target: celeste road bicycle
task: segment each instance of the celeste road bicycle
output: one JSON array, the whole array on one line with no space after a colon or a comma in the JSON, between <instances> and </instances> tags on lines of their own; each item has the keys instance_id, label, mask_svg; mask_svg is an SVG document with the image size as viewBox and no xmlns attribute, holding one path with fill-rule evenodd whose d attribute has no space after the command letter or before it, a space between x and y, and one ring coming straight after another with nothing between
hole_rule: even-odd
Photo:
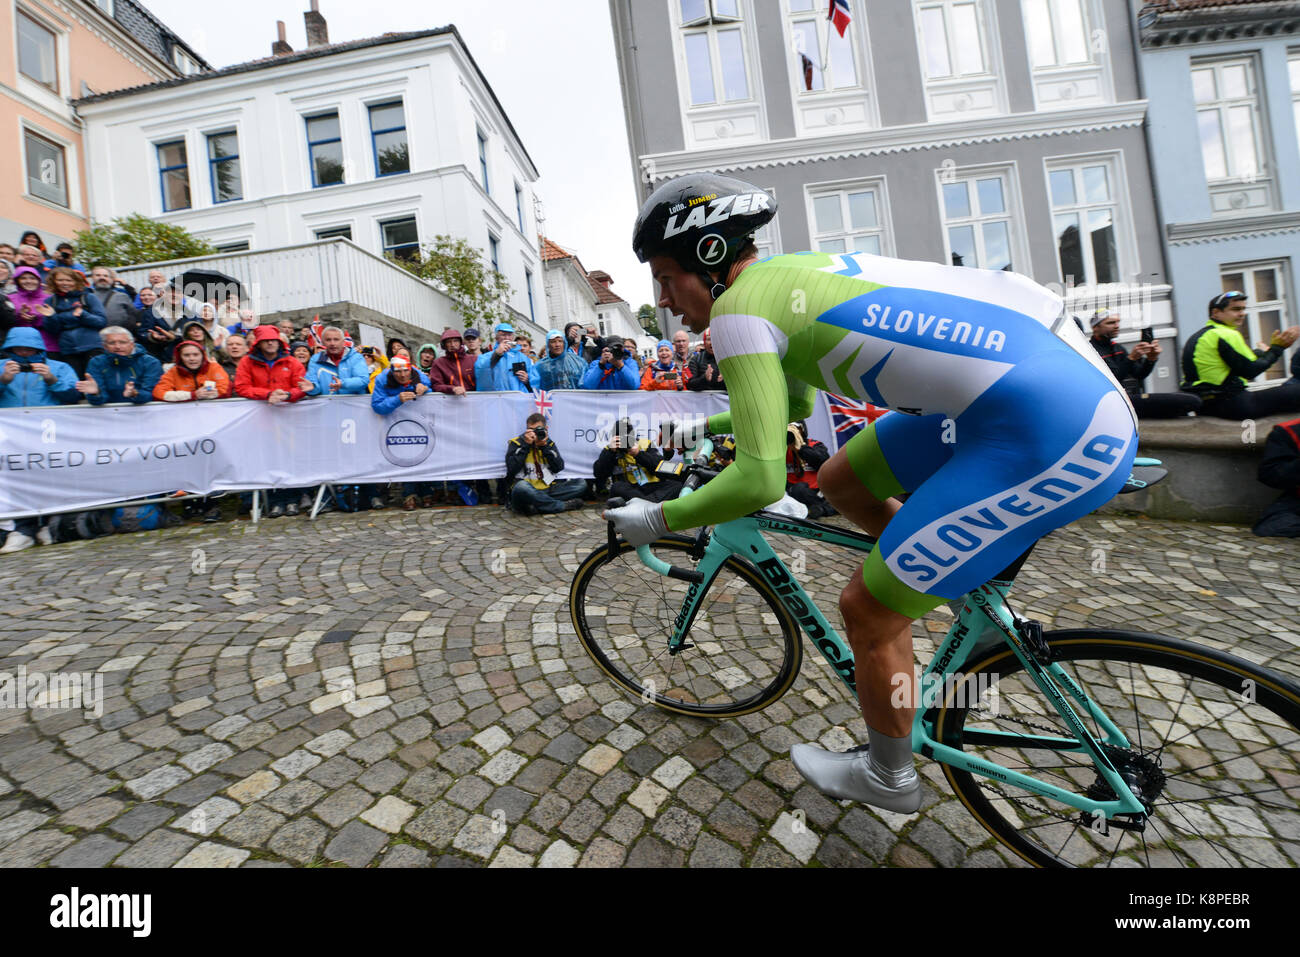
<instances>
[{"instance_id":1,"label":"celeste road bicycle","mask_svg":"<svg viewBox=\"0 0 1300 957\"><path fill-rule=\"evenodd\" d=\"M953 605L956 617L915 686L898 689L914 695L913 751L939 762L958 799L993 837L1029 863L1042 866L1294 866L1300 862L1300 684L1243 659L1174 638L1132 631L1077 629L1050 631L1011 610L1006 596L1032 548L1001 574ZM666 710L693 716L732 717L758 711L779 699L794 682L802 662L802 631L852 695L856 695L852 652L765 538L771 532L867 553L875 539L840 527L761 512L688 536L672 534L636 551L613 535L582 561L571 584L570 609L579 639L601 669L626 693ZM1155 460L1138 460L1126 492L1153 484L1165 475ZM687 494L717 473L691 465L682 494Z\"/></svg>"}]
</instances>

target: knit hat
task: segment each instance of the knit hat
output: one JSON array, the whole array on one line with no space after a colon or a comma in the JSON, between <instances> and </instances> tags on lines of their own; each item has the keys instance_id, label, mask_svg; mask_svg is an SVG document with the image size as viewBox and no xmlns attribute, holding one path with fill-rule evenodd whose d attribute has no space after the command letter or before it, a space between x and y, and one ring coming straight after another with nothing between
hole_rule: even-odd
<instances>
[{"instance_id":1,"label":"knit hat","mask_svg":"<svg viewBox=\"0 0 1300 957\"><path fill-rule=\"evenodd\" d=\"M672 343L666 339L662 339L657 342L656 349L668 347L666 348L672 349L673 347Z\"/></svg>"},{"instance_id":2,"label":"knit hat","mask_svg":"<svg viewBox=\"0 0 1300 957\"><path fill-rule=\"evenodd\" d=\"M411 361L404 356L396 355L390 361L390 368L395 369L411 369Z\"/></svg>"}]
</instances>

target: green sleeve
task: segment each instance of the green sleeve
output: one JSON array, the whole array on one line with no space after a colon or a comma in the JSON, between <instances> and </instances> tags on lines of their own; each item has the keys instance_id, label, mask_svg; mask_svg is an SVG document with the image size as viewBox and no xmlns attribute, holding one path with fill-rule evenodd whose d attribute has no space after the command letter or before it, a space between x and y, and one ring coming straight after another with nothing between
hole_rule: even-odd
<instances>
[{"instance_id":1,"label":"green sleeve","mask_svg":"<svg viewBox=\"0 0 1300 957\"><path fill-rule=\"evenodd\" d=\"M786 376L786 391L788 395L788 416L787 423L800 421L809 417L815 409L816 388ZM706 423L709 433L717 435L733 434L732 413L729 409L709 417Z\"/></svg>"},{"instance_id":2,"label":"green sleeve","mask_svg":"<svg viewBox=\"0 0 1300 957\"><path fill-rule=\"evenodd\" d=\"M691 495L665 503L663 513L669 529L678 530L730 521L778 501L785 490L785 435L792 403L778 354L773 352L738 356L721 360L720 365L728 383L731 412L710 417L708 426L714 431L718 419L736 438L736 460L715 479ZM799 401L806 402L812 389L805 387Z\"/></svg>"}]
</instances>

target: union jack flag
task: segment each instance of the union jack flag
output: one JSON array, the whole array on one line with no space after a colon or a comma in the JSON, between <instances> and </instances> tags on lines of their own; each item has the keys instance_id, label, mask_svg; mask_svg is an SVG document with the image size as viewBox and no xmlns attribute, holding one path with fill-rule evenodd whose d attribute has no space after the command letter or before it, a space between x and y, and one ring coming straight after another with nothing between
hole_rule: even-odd
<instances>
[{"instance_id":1,"label":"union jack flag","mask_svg":"<svg viewBox=\"0 0 1300 957\"><path fill-rule=\"evenodd\" d=\"M876 420L889 411L859 400L845 398L835 394L827 393L828 407L831 413L836 435L837 447L842 447L863 428Z\"/></svg>"},{"instance_id":2,"label":"union jack flag","mask_svg":"<svg viewBox=\"0 0 1300 957\"><path fill-rule=\"evenodd\" d=\"M537 411L548 419L554 404L549 397L549 392L540 390L536 393L535 404Z\"/></svg>"},{"instance_id":3,"label":"union jack flag","mask_svg":"<svg viewBox=\"0 0 1300 957\"><path fill-rule=\"evenodd\" d=\"M321 334L326 327L320 320L319 315L315 315L309 328L310 332L310 339L309 343L314 350L320 350L325 347L321 338ZM354 343L351 334L344 330L345 347L349 348L354 348Z\"/></svg>"},{"instance_id":4,"label":"union jack flag","mask_svg":"<svg viewBox=\"0 0 1300 957\"><path fill-rule=\"evenodd\" d=\"M842 38L851 22L851 15L848 0L831 0L828 16Z\"/></svg>"}]
</instances>

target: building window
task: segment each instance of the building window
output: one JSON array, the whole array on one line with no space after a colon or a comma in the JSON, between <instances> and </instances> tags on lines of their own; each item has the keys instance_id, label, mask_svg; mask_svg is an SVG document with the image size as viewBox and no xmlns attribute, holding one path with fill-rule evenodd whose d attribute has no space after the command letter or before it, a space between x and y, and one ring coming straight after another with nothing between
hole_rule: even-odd
<instances>
[{"instance_id":1,"label":"building window","mask_svg":"<svg viewBox=\"0 0 1300 957\"><path fill-rule=\"evenodd\" d=\"M214 204L243 199L242 180L236 131L221 132L207 136L210 170L210 179Z\"/></svg>"},{"instance_id":2,"label":"building window","mask_svg":"<svg viewBox=\"0 0 1300 957\"><path fill-rule=\"evenodd\" d=\"M250 242L247 240L218 245L214 247L218 253L232 253L250 251Z\"/></svg>"},{"instance_id":3,"label":"building window","mask_svg":"<svg viewBox=\"0 0 1300 957\"><path fill-rule=\"evenodd\" d=\"M399 101L369 107L369 111L376 176L384 176L410 172L409 153L403 104Z\"/></svg>"},{"instance_id":4,"label":"building window","mask_svg":"<svg viewBox=\"0 0 1300 957\"><path fill-rule=\"evenodd\" d=\"M1119 226L1120 220L1117 171L1114 163L1099 161L1049 169L1049 185L1059 264L1065 284L1087 285L1120 282L1122 278Z\"/></svg>"},{"instance_id":5,"label":"building window","mask_svg":"<svg viewBox=\"0 0 1300 957\"><path fill-rule=\"evenodd\" d=\"M881 199L882 189L878 184L815 194L812 196L813 214L813 244L817 250L834 254L856 252L883 255L887 247L887 234Z\"/></svg>"},{"instance_id":6,"label":"building window","mask_svg":"<svg viewBox=\"0 0 1300 957\"><path fill-rule=\"evenodd\" d=\"M1010 174L1005 172L983 173L954 177L945 170L940 175L940 189L944 222L947 258L951 265L1010 271L1017 267L1015 218L1012 210Z\"/></svg>"},{"instance_id":7,"label":"building window","mask_svg":"<svg viewBox=\"0 0 1300 957\"><path fill-rule=\"evenodd\" d=\"M521 233L527 234L525 223L523 199L523 191L519 184L515 183L515 190L518 226Z\"/></svg>"},{"instance_id":8,"label":"building window","mask_svg":"<svg viewBox=\"0 0 1300 957\"><path fill-rule=\"evenodd\" d=\"M1293 114L1298 137L1300 140L1300 51L1292 51L1289 57L1288 63L1293 109Z\"/></svg>"},{"instance_id":9,"label":"building window","mask_svg":"<svg viewBox=\"0 0 1300 957\"><path fill-rule=\"evenodd\" d=\"M334 238L352 239L352 230L350 224L341 226L331 227L314 231L316 240L324 240Z\"/></svg>"},{"instance_id":10,"label":"building window","mask_svg":"<svg viewBox=\"0 0 1300 957\"><path fill-rule=\"evenodd\" d=\"M683 31L683 43L689 83L690 106L700 106L748 100L750 96L743 36L740 0L678 0Z\"/></svg>"},{"instance_id":11,"label":"building window","mask_svg":"<svg viewBox=\"0 0 1300 957\"><path fill-rule=\"evenodd\" d=\"M17 21L18 55L19 73L57 93L58 89L55 34L48 29L20 11L16 11Z\"/></svg>"},{"instance_id":12,"label":"building window","mask_svg":"<svg viewBox=\"0 0 1300 957\"><path fill-rule=\"evenodd\" d=\"M64 148L25 129L24 137L27 184L27 194L67 208L69 204Z\"/></svg>"},{"instance_id":13,"label":"building window","mask_svg":"<svg viewBox=\"0 0 1300 957\"><path fill-rule=\"evenodd\" d=\"M481 177L480 181L484 192L490 194L490 185L488 168L487 149L487 138L481 130L477 130L478 153Z\"/></svg>"},{"instance_id":14,"label":"building window","mask_svg":"<svg viewBox=\"0 0 1300 957\"><path fill-rule=\"evenodd\" d=\"M380 223L385 257L413 262L419 259L419 241L417 225L414 216Z\"/></svg>"},{"instance_id":15,"label":"building window","mask_svg":"<svg viewBox=\"0 0 1300 957\"><path fill-rule=\"evenodd\" d=\"M826 15L826 4L818 0L788 0L791 32L798 59L796 87L800 92L818 92L858 87L858 75L855 51L848 30L842 38L836 28L830 27Z\"/></svg>"},{"instance_id":16,"label":"building window","mask_svg":"<svg viewBox=\"0 0 1300 957\"><path fill-rule=\"evenodd\" d=\"M989 73L983 15L978 0L939 0L939 2L919 2L918 7L926 75L927 79L950 79L983 75Z\"/></svg>"},{"instance_id":17,"label":"building window","mask_svg":"<svg viewBox=\"0 0 1300 957\"><path fill-rule=\"evenodd\" d=\"M191 208L190 187L186 145L183 140L165 143L158 144L157 151L161 185L162 205L164 212Z\"/></svg>"},{"instance_id":18,"label":"building window","mask_svg":"<svg viewBox=\"0 0 1300 957\"><path fill-rule=\"evenodd\" d=\"M1090 25L1087 8L1088 0L1022 0L1022 9L1032 66L1037 69L1083 65L1093 62Z\"/></svg>"},{"instance_id":19,"label":"building window","mask_svg":"<svg viewBox=\"0 0 1300 957\"><path fill-rule=\"evenodd\" d=\"M1288 270L1288 262L1277 262L1221 267L1222 292L1239 291L1247 295L1247 318L1241 330L1248 344L1269 343L1273 334L1288 327L1292 321L1288 318L1284 283ZM1284 359L1276 363L1255 381L1281 380L1289 376L1289 358L1296 346Z\"/></svg>"},{"instance_id":20,"label":"building window","mask_svg":"<svg viewBox=\"0 0 1300 957\"><path fill-rule=\"evenodd\" d=\"M176 68L185 76L195 75L201 73L202 69L199 64L179 47L175 47L173 51L173 61Z\"/></svg>"},{"instance_id":21,"label":"building window","mask_svg":"<svg viewBox=\"0 0 1300 957\"><path fill-rule=\"evenodd\" d=\"M306 118L307 135L313 188L344 183L344 166L339 117L337 112Z\"/></svg>"},{"instance_id":22,"label":"building window","mask_svg":"<svg viewBox=\"0 0 1300 957\"><path fill-rule=\"evenodd\" d=\"M114 0L91 0L95 5L106 14L112 18L115 14L115 5Z\"/></svg>"},{"instance_id":23,"label":"building window","mask_svg":"<svg viewBox=\"0 0 1300 957\"><path fill-rule=\"evenodd\" d=\"M500 272L500 243L498 237L489 234L488 238L489 242L489 257L495 272Z\"/></svg>"},{"instance_id":24,"label":"building window","mask_svg":"<svg viewBox=\"0 0 1300 957\"><path fill-rule=\"evenodd\" d=\"M536 322L533 286L533 272L525 267L525 284L527 293L529 309L529 316L532 321Z\"/></svg>"},{"instance_id":25,"label":"building window","mask_svg":"<svg viewBox=\"0 0 1300 957\"><path fill-rule=\"evenodd\" d=\"M1209 182L1254 177L1262 173L1262 151L1255 71L1252 60L1244 58L1199 64L1194 62L1191 72L1205 172Z\"/></svg>"}]
</instances>

